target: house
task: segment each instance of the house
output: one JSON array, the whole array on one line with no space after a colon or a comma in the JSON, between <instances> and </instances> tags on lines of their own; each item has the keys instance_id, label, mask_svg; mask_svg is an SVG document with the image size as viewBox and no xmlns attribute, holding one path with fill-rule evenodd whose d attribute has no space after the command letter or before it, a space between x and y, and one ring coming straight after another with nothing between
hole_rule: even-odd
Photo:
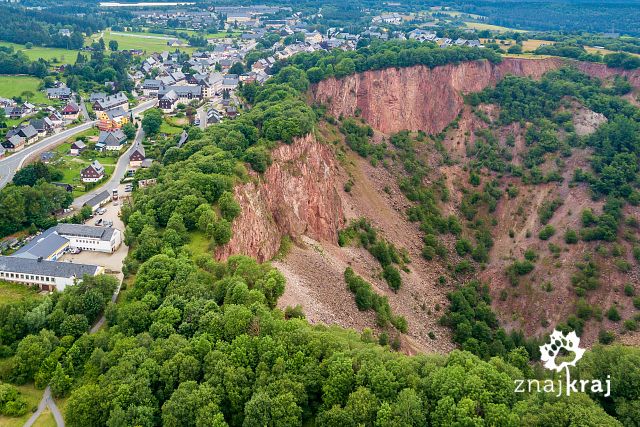
<instances>
[{"instance_id":1,"label":"house","mask_svg":"<svg viewBox=\"0 0 640 427\"><path fill-rule=\"evenodd\" d=\"M30 121L30 125L34 127L38 133L39 136L42 137L53 133L56 128L53 122L47 117L41 119L34 119Z\"/></svg>"},{"instance_id":2,"label":"house","mask_svg":"<svg viewBox=\"0 0 640 427\"><path fill-rule=\"evenodd\" d=\"M70 88L66 87L58 87L54 88L49 88L45 90L48 99L54 99L67 100L71 98L72 92Z\"/></svg>"},{"instance_id":3,"label":"house","mask_svg":"<svg viewBox=\"0 0 640 427\"><path fill-rule=\"evenodd\" d=\"M75 156L79 156L82 152L86 150L87 147L85 143L81 140L76 140L71 144L70 151L70 155Z\"/></svg>"},{"instance_id":4,"label":"house","mask_svg":"<svg viewBox=\"0 0 640 427\"><path fill-rule=\"evenodd\" d=\"M23 149L25 145L25 139L17 135L12 135L5 140L2 144L3 148L10 153L14 153Z\"/></svg>"},{"instance_id":5,"label":"house","mask_svg":"<svg viewBox=\"0 0 640 427\"><path fill-rule=\"evenodd\" d=\"M70 102L62 109L61 113L64 119L67 120L72 121L77 119L79 115L80 109L78 105L74 102Z\"/></svg>"},{"instance_id":6,"label":"house","mask_svg":"<svg viewBox=\"0 0 640 427\"><path fill-rule=\"evenodd\" d=\"M99 135L97 144L96 145L96 150L103 151L101 150L115 151L119 151L126 142L127 138L123 131L119 129L109 131L101 131Z\"/></svg>"},{"instance_id":7,"label":"house","mask_svg":"<svg viewBox=\"0 0 640 427\"><path fill-rule=\"evenodd\" d=\"M109 191L105 190L93 197L89 201L85 202L83 206L87 206L91 208L93 212L107 203L111 200L111 195Z\"/></svg>"},{"instance_id":8,"label":"house","mask_svg":"<svg viewBox=\"0 0 640 427\"><path fill-rule=\"evenodd\" d=\"M188 134L186 130L183 130L178 141L177 146L179 148L181 148L188 140L189 135Z\"/></svg>"},{"instance_id":9,"label":"house","mask_svg":"<svg viewBox=\"0 0 640 427\"><path fill-rule=\"evenodd\" d=\"M158 104L160 109L165 113L169 113L173 112L178 101L178 97L174 90L170 90L172 91L167 92L162 95L158 94L159 98Z\"/></svg>"},{"instance_id":10,"label":"house","mask_svg":"<svg viewBox=\"0 0 640 427\"><path fill-rule=\"evenodd\" d=\"M203 100L203 92L201 86L169 86L167 87L163 87L158 93L158 98L161 99L166 94L170 92L174 92L180 102L184 102L187 103L195 99Z\"/></svg>"},{"instance_id":11,"label":"house","mask_svg":"<svg viewBox=\"0 0 640 427\"><path fill-rule=\"evenodd\" d=\"M103 92L95 92L90 94L89 101L93 105L96 101L101 100L107 97L107 94Z\"/></svg>"},{"instance_id":12,"label":"house","mask_svg":"<svg viewBox=\"0 0 640 427\"><path fill-rule=\"evenodd\" d=\"M127 97L123 92L119 92L119 93L96 100L93 104L94 111L107 111L115 109L121 107L127 112L129 108L129 101Z\"/></svg>"},{"instance_id":13,"label":"house","mask_svg":"<svg viewBox=\"0 0 640 427\"><path fill-rule=\"evenodd\" d=\"M119 129L130 121L130 114L122 108L118 106L118 108L106 111L101 111L97 112L98 123L97 126L101 131L107 131Z\"/></svg>"},{"instance_id":14,"label":"house","mask_svg":"<svg viewBox=\"0 0 640 427\"><path fill-rule=\"evenodd\" d=\"M105 174L105 170L103 166L95 159L90 165L85 168L81 170L80 174L82 182L87 183L92 183L97 182L104 178Z\"/></svg>"},{"instance_id":15,"label":"house","mask_svg":"<svg viewBox=\"0 0 640 427\"><path fill-rule=\"evenodd\" d=\"M133 168L140 167L145 159L145 150L143 144L137 143L135 147L129 156L129 166Z\"/></svg>"},{"instance_id":16,"label":"house","mask_svg":"<svg viewBox=\"0 0 640 427\"><path fill-rule=\"evenodd\" d=\"M62 291L67 287L75 284L82 280L85 275L94 276L104 273L104 268L100 266L94 265L83 264L16 257L12 256L0 256L0 280L36 285L42 290L51 291L55 290Z\"/></svg>"},{"instance_id":17,"label":"house","mask_svg":"<svg viewBox=\"0 0 640 427\"><path fill-rule=\"evenodd\" d=\"M61 29L58 31L58 35L66 37L70 37L71 35L71 31L68 29Z\"/></svg>"},{"instance_id":18,"label":"house","mask_svg":"<svg viewBox=\"0 0 640 427\"><path fill-rule=\"evenodd\" d=\"M28 145L34 142L38 139L39 135L37 130L30 124L28 125L19 127L15 129L10 130L7 134L7 138L16 135L24 139L24 144Z\"/></svg>"},{"instance_id":19,"label":"house","mask_svg":"<svg viewBox=\"0 0 640 427\"><path fill-rule=\"evenodd\" d=\"M142 91L144 96L157 96L159 90L161 89L162 83L160 80L153 79L147 79L143 82L142 87Z\"/></svg>"}]
</instances>

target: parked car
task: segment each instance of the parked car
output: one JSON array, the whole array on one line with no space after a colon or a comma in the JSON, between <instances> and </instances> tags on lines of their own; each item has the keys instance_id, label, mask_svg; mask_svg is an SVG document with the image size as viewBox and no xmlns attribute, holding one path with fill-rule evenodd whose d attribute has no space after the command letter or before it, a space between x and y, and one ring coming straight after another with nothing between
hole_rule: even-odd
<instances>
[{"instance_id":1,"label":"parked car","mask_svg":"<svg viewBox=\"0 0 640 427\"><path fill-rule=\"evenodd\" d=\"M102 218L100 218L96 221L95 222L95 226L101 226L103 223L104 222Z\"/></svg>"},{"instance_id":2,"label":"parked car","mask_svg":"<svg viewBox=\"0 0 640 427\"><path fill-rule=\"evenodd\" d=\"M78 254L82 251L81 250L80 248L75 248L75 247L73 248L69 248L68 253L73 254Z\"/></svg>"},{"instance_id":3,"label":"parked car","mask_svg":"<svg viewBox=\"0 0 640 427\"><path fill-rule=\"evenodd\" d=\"M104 215L102 214L106 213L106 209L104 208L99 208L97 211L97 213L100 215Z\"/></svg>"}]
</instances>

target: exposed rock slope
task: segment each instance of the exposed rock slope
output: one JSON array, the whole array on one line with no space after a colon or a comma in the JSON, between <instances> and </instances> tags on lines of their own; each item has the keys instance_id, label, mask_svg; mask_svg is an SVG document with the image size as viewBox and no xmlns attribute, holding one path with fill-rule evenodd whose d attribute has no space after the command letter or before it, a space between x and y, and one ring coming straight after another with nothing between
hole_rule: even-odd
<instances>
[{"instance_id":1,"label":"exposed rock slope","mask_svg":"<svg viewBox=\"0 0 640 427\"><path fill-rule=\"evenodd\" d=\"M337 242L337 230L343 226L342 206L335 187L336 165L334 154L328 146L318 142L312 135L295 140L291 145L281 145L272 152L273 163L261 177L254 174L251 182L235 187L235 197L241 205L242 213L233 223L233 239L218 251L217 257L223 259L233 254L244 254L254 257L260 261L268 260L276 254L283 236L288 235L295 237L306 235L316 240Z\"/></svg>"},{"instance_id":2,"label":"exposed rock slope","mask_svg":"<svg viewBox=\"0 0 640 427\"><path fill-rule=\"evenodd\" d=\"M506 58L499 64L493 64L487 61L477 61L441 66L433 69L423 66L374 70L337 79L333 78L325 80L313 86L312 93L314 100L327 105L330 113L335 116L352 116L359 112L372 127L386 133L393 133L407 129L416 131L422 130L430 134L439 133L459 114L463 106L462 94L480 91L490 85L494 85L507 74L539 78L546 72L571 63L586 74L605 79L614 75L626 76L634 87L640 87L640 70L631 71L610 69L603 64L570 61L559 58L531 59Z\"/></svg>"}]
</instances>

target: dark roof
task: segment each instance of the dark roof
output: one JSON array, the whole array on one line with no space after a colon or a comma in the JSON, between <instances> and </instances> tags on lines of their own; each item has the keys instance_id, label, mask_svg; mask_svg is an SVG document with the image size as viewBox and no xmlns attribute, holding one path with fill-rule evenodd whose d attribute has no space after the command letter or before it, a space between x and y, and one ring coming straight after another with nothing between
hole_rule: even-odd
<instances>
[{"instance_id":1,"label":"dark roof","mask_svg":"<svg viewBox=\"0 0 640 427\"><path fill-rule=\"evenodd\" d=\"M98 143L102 143L108 145L119 145L123 143L127 139L125 133L120 129L112 131L101 131L98 139Z\"/></svg>"},{"instance_id":2,"label":"dark roof","mask_svg":"<svg viewBox=\"0 0 640 427\"><path fill-rule=\"evenodd\" d=\"M29 242L18 250L12 255L13 257L28 258L30 259L47 258L55 253L63 246L68 243L67 239L57 234L55 228L50 228L41 234L35 237Z\"/></svg>"},{"instance_id":3,"label":"dark roof","mask_svg":"<svg viewBox=\"0 0 640 427\"><path fill-rule=\"evenodd\" d=\"M84 203L84 205L89 206L91 207L96 206L106 201L110 198L110 192L106 190L102 192L91 198L91 199Z\"/></svg>"},{"instance_id":4,"label":"dark roof","mask_svg":"<svg viewBox=\"0 0 640 427\"><path fill-rule=\"evenodd\" d=\"M74 277L80 278L85 275L96 275L99 270L98 265L76 264L77 263L49 261L44 260L40 261L32 259L9 256L0 256L0 271L41 275L48 276L69 278Z\"/></svg>"},{"instance_id":5,"label":"dark roof","mask_svg":"<svg viewBox=\"0 0 640 427\"><path fill-rule=\"evenodd\" d=\"M83 237L92 238L98 238L104 241L110 241L116 229L108 227L100 227L77 224L60 223L55 227L55 231L59 234L65 236Z\"/></svg>"}]
</instances>

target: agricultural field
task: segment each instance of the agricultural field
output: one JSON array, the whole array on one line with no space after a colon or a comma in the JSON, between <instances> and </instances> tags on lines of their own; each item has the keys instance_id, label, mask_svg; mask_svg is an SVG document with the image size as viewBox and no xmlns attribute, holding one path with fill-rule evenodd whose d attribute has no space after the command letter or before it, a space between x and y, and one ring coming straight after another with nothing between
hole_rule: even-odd
<instances>
[{"instance_id":1,"label":"agricultural field","mask_svg":"<svg viewBox=\"0 0 640 427\"><path fill-rule=\"evenodd\" d=\"M79 51L59 48L53 48L34 46L30 49L28 49L23 45L1 41L0 46L13 47L14 50L23 52L31 60L36 60L41 58L54 64L59 63L74 63Z\"/></svg>"},{"instance_id":2,"label":"agricultural field","mask_svg":"<svg viewBox=\"0 0 640 427\"><path fill-rule=\"evenodd\" d=\"M554 41L541 40L532 39L530 40L523 41L523 51L527 52L531 52L536 50L536 49L542 45L551 45L555 43Z\"/></svg>"},{"instance_id":3,"label":"agricultural field","mask_svg":"<svg viewBox=\"0 0 640 427\"><path fill-rule=\"evenodd\" d=\"M88 46L102 37L107 45L112 40L118 41L118 50L140 49L148 53L167 51L174 51L176 48L168 46L167 41L174 38L170 36L157 35L142 33L113 33L110 31L106 31L92 35L85 41ZM193 47L179 47L180 50L191 53L197 49Z\"/></svg>"},{"instance_id":4,"label":"agricultural field","mask_svg":"<svg viewBox=\"0 0 640 427\"><path fill-rule=\"evenodd\" d=\"M25 92L30 92L34 95L29 100L29 102L37 104L53 104L55 101L48 100L44 92L40 91L39 87L41 80L35 77L29 76L24 76L4 75L0 77L0 97L9 98L20 96Z\"/></svg>"},{"instance_id":5,"label":"agricultural field","mask_svg":"<svg viewBox=\"0 0 640 427\"><path fill-rule=\"evenodd\" d=\"M465 26L468 28L475 29L480 31L484 30L488 30L502 32L511 31L524 33L528 31L494 25L477 22L464 22Z\"/></svg>"}]
</instances>

